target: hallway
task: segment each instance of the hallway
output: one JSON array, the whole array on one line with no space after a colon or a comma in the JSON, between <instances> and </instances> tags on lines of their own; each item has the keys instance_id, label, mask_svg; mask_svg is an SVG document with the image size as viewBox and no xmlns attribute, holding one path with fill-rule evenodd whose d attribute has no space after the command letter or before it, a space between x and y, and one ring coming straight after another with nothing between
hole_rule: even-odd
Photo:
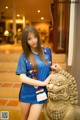
<instances>
[{"instance_id":1,"label":"hallway","mask_svg":"<svg viewBox=\"0 0 80 120\"><path fill-rule=\"evenodd\" d=\"M56 63L60 64L60 66L64 69L68 68L67 69L75 78L77 82L79 95L79 106L80 104L80 52L79 54L80 48L80 0L78 0L75 2L72 0L68 0L73 2L69 2L71 3L69 4L55 4L60 2L60 0L49 0L51 2L49 2L45 0L43 2L40 0L35 0L34 5L33 5L33 1L29 1L24 0L24 4L23 1L18 1L12 0L14 1L9 0L5 2L5 0L1 0L0 5L0 120L2 120L1 117L2 113L5 112L4 117L6 117L9 113L9 120L20 120L21 116L20 115L20 108L18 98L19 91L21 83L20 82L19 77L15 73L18 60L19 57L22 51L21 46L20 44L3 44L6 36L4 33L7 29L9 33L11 29L16 37L17 33L23 29L25 25L25 23L34 25L38 30L42 36L42 39L47 38L45 39L47 42L49 36L49 42L53 44L52 59L53 64ZM44 117L43 111L42 110L39 120L46 120ZM49 47L51 48L52 44L44 43L44 45ZM61 0L63 2L61 3L67 2L67 0ZM18 19L17 14L18 12L20 16ZM8 9L6 9L6 2L7 4ZM38 9L40 9L40 13L38 13ZM68 54L64 54L65 52L66 50ZM10 6L14 6L13 8Z\"/></svg>"},{"instance_id":2,"label":"hallway","mask_svg":"<svg viewBox=\"0 0 80 120\"><path fill-rule=\"evenodd\" d=\"M18 59L21 52L22 52L21 45L14 45L6 44L8 45L4 44L6 45L1 45L0 48L0 111L8 111L9 113L9 117L10 119L8 120L20 120L20 108L18 100L18 96L21 83L20 84L19 76L16 75L15 72L17 64ZM66 67L65 61L66 59L66 55L64 54L56 54L52 52L53 59L53 63L57 62L58 63L62 66L61 67L65 69ZM43 111L40 116L40 119L38 120L43 120ZM49 43L48 45L47 43L46 46L50 47Z\"/></svg>"}]
</instances>

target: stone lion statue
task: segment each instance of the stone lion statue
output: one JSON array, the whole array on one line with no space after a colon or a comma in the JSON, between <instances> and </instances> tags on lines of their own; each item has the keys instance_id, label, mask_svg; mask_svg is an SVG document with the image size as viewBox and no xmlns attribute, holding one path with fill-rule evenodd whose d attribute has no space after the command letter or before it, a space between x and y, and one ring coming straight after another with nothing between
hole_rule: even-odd
<instances>
[{"instance_id":1,"label":"stone lion statue","mask_svg":"<svg viewBox=\"0 0 80 120\"><path fill-rule=\"evenodd\" d=\"M77 105L78 101L78 94L76 81L73 76L68 73L68 72L64 70L60 70L60 71L54 73L54 78L49 82L51 83L47 86L48 94L48 99L45 105L44 106L44 112L46 120L80 120L80 107Z\"/></svg>"}]
</instances>

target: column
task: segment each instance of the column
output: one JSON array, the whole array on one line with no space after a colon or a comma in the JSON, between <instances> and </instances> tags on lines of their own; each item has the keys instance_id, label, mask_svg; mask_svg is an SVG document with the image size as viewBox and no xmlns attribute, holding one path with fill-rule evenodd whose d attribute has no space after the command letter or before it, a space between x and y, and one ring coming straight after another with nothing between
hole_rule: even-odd
<instances>
[{"instance_id":1,"label":"column","mask_svg":"<svg viewBox=\"0 0 80 120\"><path fill-rule=\"evenodd\" d=\"M25 16L23 16L23 29L26 25L25 20Z\"/></svg>"},{"instance_id":2,"label":"column","mask_svg":"<svg viewBox=\"0 0 80 120\"><path fill-rule=\"evenodd\" d=\"M16 34L16 13L15 4L13 7L13 27L14 37ZM14 43L17 44L17 40L15 36L14 39Z\"/></svg>"}]
</instances>

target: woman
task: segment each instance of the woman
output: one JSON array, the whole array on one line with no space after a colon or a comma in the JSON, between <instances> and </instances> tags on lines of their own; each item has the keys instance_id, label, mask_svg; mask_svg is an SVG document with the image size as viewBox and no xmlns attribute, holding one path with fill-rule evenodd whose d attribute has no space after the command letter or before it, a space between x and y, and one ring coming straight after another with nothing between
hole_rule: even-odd
<instances>
[{"instance_id":1,"label":"woman","mask_svg":"<svg viewBox=\"0 0 80 120\"><path fill-rule=\"evenodd\" d=\"M52 59L51 53L50 49L46 47L42 47L40 41L40 39L38 31L32 26L28 26L24 28L22 32L22 43L23 53L21 54L19 59L17 68L16 73L18 75L20 75L20 79L22 83L19 95L19 99L21 108L21 120L38 120L40 114L42 109L43 104L44 104L47 99L47 92L46 87L50 80L53 76L53 74L50 74L50 72L51 68L58 69L59 67L58 65L54 66L51 67Z\"/></svg>"}]
</instances>

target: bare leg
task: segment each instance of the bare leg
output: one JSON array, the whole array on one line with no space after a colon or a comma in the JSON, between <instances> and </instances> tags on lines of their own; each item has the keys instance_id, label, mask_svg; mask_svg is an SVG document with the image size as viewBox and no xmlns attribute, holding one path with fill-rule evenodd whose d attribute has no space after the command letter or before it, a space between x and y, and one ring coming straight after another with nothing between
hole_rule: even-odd
<instances>
[{"instance_id":1,"label":"bare leg","mask_svg":"<svg viewBox=\"0 0 80 120\"><path fill-rule=\"evenodd\" d=\"M21 112L21 120L27 120L30 108L30 104L28 103L26 103L20 102Z\"/></svg>"},{"instance_id":2,"label":"bare leg","mask_svg":"<svg viewBox=\"0 0 80 120\"><path fill-rule=\"evenodd\" d=\"M32 104L30 108L30 110L29 115L27 120L38 120L42 109L43 104Z\"/></svg>"}]
</instances>

